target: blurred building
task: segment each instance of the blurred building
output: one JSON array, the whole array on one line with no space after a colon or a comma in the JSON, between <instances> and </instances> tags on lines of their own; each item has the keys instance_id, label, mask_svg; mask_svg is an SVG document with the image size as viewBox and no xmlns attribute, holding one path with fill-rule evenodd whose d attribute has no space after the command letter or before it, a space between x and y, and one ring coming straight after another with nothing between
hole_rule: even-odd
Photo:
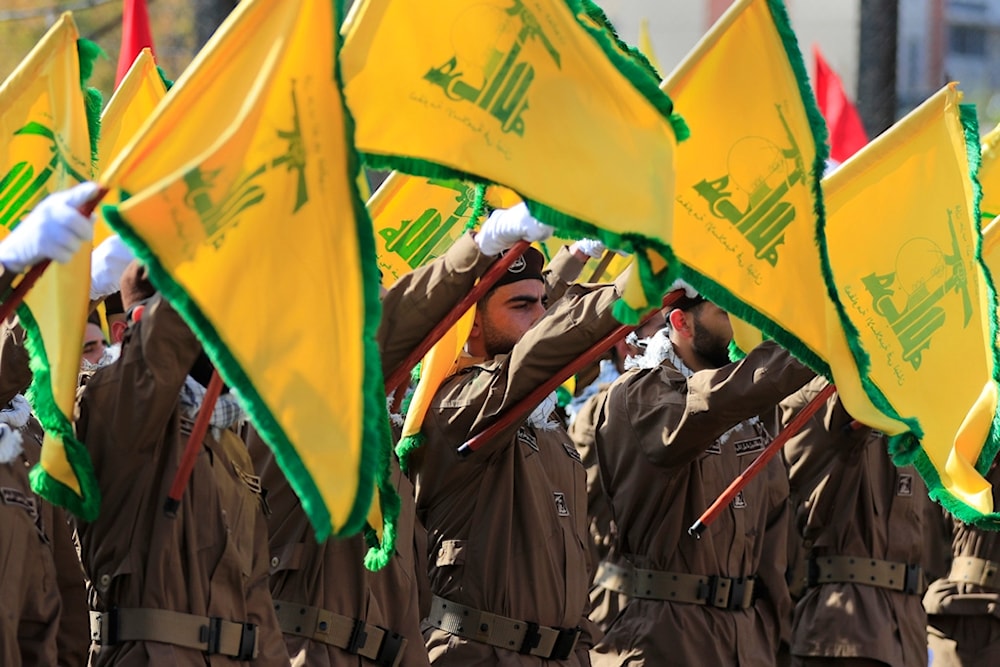
<instances>
[{"instance_id":1,"label":"blurred building","mask_svg":"<svg viewBox=\"0 0 1000 667\"><path fill-rule=\"evenodd\" d=\"M977 104L984 131L1000 120L1000 0L899 0L899 23L897 63L897 92L900 117L908 112L950 80L958 80L967 100ZM641 22L647 22L655 56L664 70L671 70L697 42L733 0L599 0L624 39L637 44ZM858 72L858 48L861 0L785 0L809 70L812 75L812 44L818 44L831 66L839 73L850 96L856 99Z\"/></svg>"}]
</instances>

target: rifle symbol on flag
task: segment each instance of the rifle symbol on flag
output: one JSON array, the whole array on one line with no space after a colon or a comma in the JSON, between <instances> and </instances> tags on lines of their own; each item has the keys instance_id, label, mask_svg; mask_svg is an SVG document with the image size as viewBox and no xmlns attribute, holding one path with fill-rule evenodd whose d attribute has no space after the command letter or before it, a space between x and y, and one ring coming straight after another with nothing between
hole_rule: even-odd
<instances>
[{"instance_id":1,"label":"rifle symbol on flag","mask_svg":"<svg viewBox=\"0 0 1000 667\"><path fill-rule=\"evenodd\" d=\"M306 159L306 152L301 130L295 88L295 79L292 80L291 98L293 113L293 129L288 131L278 130L279 138L289 141L287 153L273 160L271 166L276 167L286 163L288 171L297 171L297 180L296 201L292 213L297 212L308 200L307 184L305 175Z\"/></svg>"}]
</instances>

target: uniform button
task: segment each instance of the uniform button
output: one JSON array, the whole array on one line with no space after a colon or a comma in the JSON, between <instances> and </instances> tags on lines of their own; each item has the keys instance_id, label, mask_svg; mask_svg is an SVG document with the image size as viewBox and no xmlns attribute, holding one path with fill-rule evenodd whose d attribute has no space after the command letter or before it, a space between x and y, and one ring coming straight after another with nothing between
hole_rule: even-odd
<instances>
[{"instance_id":1,"label":"uniform button","mask_svg":"<svg viewBox=\"0 0 1000 667\"><path fill-rule=\"evenodd\" d=\"M100 576L99 580L99 584L102 589L106 589L110 586L111 576L105 573Z\"/></svg>"},{"instance_id":2,"label":"uniform button","mask_svg":"<svg viewBox=\"0 0 1000 667\"><path fill-rule=\"evenodd\" d=\"M271 558L270 563L271 567L277 567L280 562L279 557L275 556Z\"/></svg>"}]
</instances>

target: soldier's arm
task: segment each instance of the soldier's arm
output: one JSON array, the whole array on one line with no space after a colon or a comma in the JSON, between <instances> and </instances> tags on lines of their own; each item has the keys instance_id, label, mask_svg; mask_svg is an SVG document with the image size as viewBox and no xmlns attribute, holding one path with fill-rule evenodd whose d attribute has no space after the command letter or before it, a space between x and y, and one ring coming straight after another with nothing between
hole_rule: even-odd
<instances>
[{"instance_id":1,"label":"soldier's arm","mask_svg":"<svg viewBox=\"0 0 1000 667\"><path fill-rule=\"evenodd\" d=\"M247 622L257 625L258 641L258 656L253 660L253 665L286 666L290 663L283 637L274 608L269 586L269 549L267 523L262 511L258 509L254 527L254 560L247 587Z\"/></svg>"},{"instance_id":2,"label":"soldier's arm","mask_svg":"<svg viewBox=\"0 0 1000 667\"><path fill-rule=\"evenodd\" d=\"M620 325L610 312L620 293L615 285L593 286L575 285L568 290L566 296L544 315L518 342L489 379L482 384L482 391L486 398L482 408L469 425L469 434L480 432L572 361L585 352L595 343ZM481 452L486 453L494 448L506 446L520 424L516 424L482 447Z\"/></svg>"},{"instance_id":3,"label":"soldier's arm","mask_svg":"<svg viewBox=\"0 0 1000 667\"><path fill-rule=\"evenodd\" d=\"M96 376L82 390L80 400L80 417L77 421L77 430L81 439L85 441L90 409L90 389L92 384L115 383L116 398L113 407L102 403L103 419L113 418L117 429L125 430L120 441L134 448L159 442L166 424L175 409L180 391L190 370L201 351L201 344L177 312L158 294L147 303L140 321L132 324L124 340L120 358L101 376Z\"/></svg>"},{"instance_id":4,"label":"soldier's arm","mask_svg":"<svg viewBox=\"0 0 1000 667\"><path fill-rule=\"evenodd\" d=\"M19 393L23 393L29 386L32 380L32 373L29 366L29 356L24 343L25 339L25 332L15 316L2 324L0 332L0 406L5 406Z\"/></svg>"},{"instance_id":5,"label":"soldier's arm","mask_svg":"<svg viewBox=\"0 0 1000 667\"><path fill-rule=\"evenodd\" d=\"M628 396L628 409L633 430L638 435L641 448L652 463L663 466L683 466L693 461L721 435L740 422L772 410L778 402L810 380L815 374L773 342L766 342L753 350L742 360L720 368L696 372L686 383L686 390L667 393L662 403L641 402L635 395Z\"/></svg>"},{"instance_id":6,"label":"soldier's arm","mask_svg":"<svg viewBox=\"0 0 1000 667\"><path fill-rule=\"evenodd\" d=\"M391 373L405 358L472 288L495 258L482 254L471 233L465 234L455 241L444 255L400 278L387 293L383 301L383 316L377 335L385 375Z\"/></svg>"},{"instance_id":7,"label":"soldier's arm","mask_svg":"<svg viewBox=\"0 0 1000 667\"><path fill-rule=\"evenodd\" d=\"M557 301L564 296L571 284L575 282L580 275L587 261L588 257L582 253L574 252L567 246L562 246L546 267L543 273L545 280L548 303L550 307Z\"/></svg>"}]
</instances>

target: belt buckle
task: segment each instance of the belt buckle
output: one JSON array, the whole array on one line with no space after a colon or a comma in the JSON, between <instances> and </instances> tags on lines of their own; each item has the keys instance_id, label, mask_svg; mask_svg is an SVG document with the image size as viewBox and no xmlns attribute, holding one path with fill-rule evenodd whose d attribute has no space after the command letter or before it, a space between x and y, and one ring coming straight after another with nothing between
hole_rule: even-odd
<instances>
[{"instance_id":1,"label":"belt buckle","mask_svg":"<svg viewBox=\"0 0 1000 667\"><path fill-rule=\"evenodd\" d=\"M236 656L238 660L245 661L249 661L255 658L257 653L257 625L250 623L242 623L242 628L239 646L239 654Z\"/></svg>"},{"instance_id":2,"label":"belt buckle","mask_svg":"<svg viewBox=\"0 0 1000 667\"><path fill-rule=\"evenodd\" d=\"M526 626L525 635L521 646L518 651L521 654L530 654L532 650L538 646L541 640L541 635L539 632L539 624L532 622L526 622Z\"/></svg>"},{"instance_id":3,"label":"belt buckle","mask_svg":"<svg viewBox=\"0 0 1000 667\"><path fill-rule=\"evenodd\" d=\"M559 629L557 638L554 645L549 658L555 660L566 660L571 656L582 630L579 626L571 629Z\"/></svg>"},{"instance_id":4,"label":"belt buckle","mask_svg":"<svg viewBox=\"0 0 1000 667\"><path fill-rule=\"evenodd\" d=\"M743 600L748 583L752 581L752 577L741 577L733 578L716 575L710 575L707 582L699 585L697 595L704 598L705 605L727 610L743 610ZM717 599L720 593L725 596L724 600Z\"/></svg>"},{"instance_id":5,"label":"belt buckle","mask_svg":"<svg viewBox=\"0 0 1000 667\"><path fill-rule=\"evenodd\" d=\"M222 619L221 617L208 617L208 625L202 625L199 630L199 642L206 643L206 648L204 651L207 655L218 654L220 650Z\"/></svg>"},{"instance_id":6,"label":"belt buckle","mask_svg":"<svg viewBox=\"0 0 1000 667\"><path fill-rule=\"evenodd\" d=\"M365 622L359 619L355 619L351 633L345 649L348 653L356 655L365 645L368 638L368 634L365 630Z\"/></svg>"},{"instance_id":7,"label":"belt buckle","mask_svg":"<svg viewBox=\"0 0 1000 667\"><path fill-rule=\"evenodd\" d=\"M407 640L401 635L384 628L383 627L384 636L374 661L378 667L397 667L401 662L405 645Z\"/></svg>"},{"instance_id":8,"label":"belt buckle","mask_svg":"<svg viewBox=\"0 0 1000 667\"><path fill-rule=\"evenodd\" d=\"M922 573L922 568L918 565L907 565L906 567L903 592L912 595L922 593L921 587Z\"/></svg>"},{"instance_id":9,"label":"belt buckle","mask_svg":"<svg viewBox=\"0 0 1000 667\"><path fill-rule=\"evenodd\" d=\"M750 581L749 577L739 577L731 579L730 593L728 603L726 608L730 610L739 610L743 609L743 600L747 586Z\"/></svg>"}]
</instances>

